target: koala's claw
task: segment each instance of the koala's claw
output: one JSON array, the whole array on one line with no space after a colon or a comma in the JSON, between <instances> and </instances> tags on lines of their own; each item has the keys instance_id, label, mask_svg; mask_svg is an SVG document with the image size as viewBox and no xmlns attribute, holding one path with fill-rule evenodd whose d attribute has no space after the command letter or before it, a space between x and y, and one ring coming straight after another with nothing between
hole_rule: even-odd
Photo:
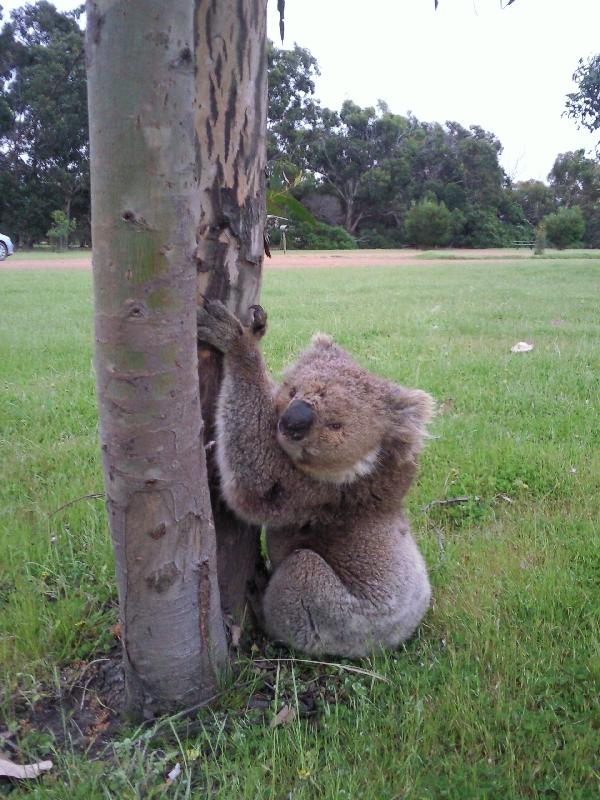
<instances>
[{"instance_id":1,"label":"koala's claw","mask_svg":"<svg viewBox=\"0 0 600 800\"><path fill-rule=\"evenodd\" d=\"M251 316L250 328L252 332L257 338L261 338L265 335L267 328L267 313L260 305L256 304L250 306Z\"/></svg>"}]
</instances>

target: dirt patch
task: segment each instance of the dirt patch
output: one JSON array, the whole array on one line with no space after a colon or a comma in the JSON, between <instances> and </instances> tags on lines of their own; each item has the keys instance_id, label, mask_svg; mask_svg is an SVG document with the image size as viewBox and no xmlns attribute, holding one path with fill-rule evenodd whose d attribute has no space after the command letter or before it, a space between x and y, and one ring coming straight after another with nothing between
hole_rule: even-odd
<instances>
[{"instance_id":1,"label":"dirt patch","mask_svg":"<svg viewBox=\"0 0 600 800\"><path fill-rule=\"evenodd\" d=\"M16 760L21 750L20 741L26 741L31 734L42 733L49 734L55 747L60 750L71 745L77 752L99 753L106 749L121 726L120 712L123 706L124 694L124 683L119 646L106 656L87 662L76 662L61 669L58 685L42 685L38 687L39 699L31 705L17 695L11 699L15 716L19 721L19 729L7 728L0 721L0 749Z\"/></svg>"},{"instance_id":2,"label":"dirt patch","mask_svg":"<svg viewBox=\"0 0 600 800\"><path fill-rule=\"evenodd\" d=\"M497 249L440 251L439 258L435 252L424 254L420 251L412 249L392 250L308 251L291 251L284 255L281 251L274 251L271 259L265 257L265 269L320 268L388 266L409 266L429 264L439 265L454 261L466 261L479 264L492 260L511 260L531 257L529 251L520 250L516 251ZM17 255L0 263L0 271L9 269L26 270L58 270L91 271L91 255L75 258L66 258L28 259Z\"/></svg>"},{"instance_id":3,"label":"dirt patch","mask_svg":"<svg viewBox=\"0 0 600 800\"><path fill-rule=\"evenodd\" d=\"M0 271L11 270L61 270L91 271L91 256L80 258L62 258L34 259L20 258L12 259L10 258L0 263Z\"/></svg>"},{"instance_id":4,"label":"dirt patch","mask_svg":"<svg viewBox=\"0 0 600 800\"><path fill-rule=\"evenodd\" d=\"M369 686L374 679L386 680L381 676L356 666L299 659L286 648L272 645L258 635L253 651L232 653L232 683L207 701L173 716L148 720L137 729L136 737L154 741L177 743L171 722L176 722L179 738L186 738L203 729L214 727L215 733L230 730L235 718L242 718L251 725L274 727L289 724L297 714L319 728L324 707L333 704L351 705L356 684ZM25 702L17 692L10 701L19 727L9 727L0 722L0 754L16 763L53 757L53 752L70 751L85 755L89 759L113 760L114 742L128 729L121 715L124 698L124 683L119 646L108 655L88 662L79 662L62 667L58 684L39 686L39 697L33 704Z\"/></svg>"}]
</instances>

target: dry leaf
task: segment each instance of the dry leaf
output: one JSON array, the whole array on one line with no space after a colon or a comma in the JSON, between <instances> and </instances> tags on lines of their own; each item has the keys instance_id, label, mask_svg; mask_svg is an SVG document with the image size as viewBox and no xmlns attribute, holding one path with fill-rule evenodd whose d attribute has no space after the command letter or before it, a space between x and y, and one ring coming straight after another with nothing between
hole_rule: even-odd
<instances>
[{"instance_id":1,"label":"dry leaf","mask_svg":"<svg viewBox=\"0 0 600 800\"><path fill-rule=\"evenodd\" d=\"M109 629L114 638L120 640L122 636L122 627L120 622L117 622Z\"/></svg>"},{"instance_id":2,"label":"dry leaf","mask_svg":"<svg viewBox=\"0 0 600 800\"><path fill-rule=\"evenodd\" d=\"M27 765L19 765L7 760L0 758L0 776L8 777L18 779L33 779L38 777L44 772L52 769L53 765L52 761L45 761Z\"/></svg>"},{"instance_id":3,"label":"dry leaf","mask_svg":"<svg viewBox=\"0 0 600 800\"><path fill-rule=\"evenodd\" d=\"M510 504L514 503L513 499L509 496L505 494L501 493L500 493L495 496L500 499L501 499Z\"/></svg>"},{"instance_id":4,"label":"dry leaf","mask_svg":"<svg viewBox=\"0 0 600 800\"><path fill-rule=\"evenodd\" d=\"M448 398L443 401L439 407L439 413L442 414L448 413L452 411L454 407L454 398Z\"/></svg>"},{"instance_id":5,"label":"dry leaf","mask_svg":"<svg viewBox=\"0 0 600 800\"><path fill-rule=\"evenodd\" d=\"M533 344L521 341L514 345L511 349L511 353L517 353L528 352L534 349Z\"/></svg>"},{"instance_id":6,"label":"dry leaf","mask_svg":"<svg viewBox=\"0 0 600 800\"><path fill-rule=\"evenodd\" d=\"M270 728L274 728L280 725L287 725L291 723L294 719L296 715L295 709L291 707L286 704L282 708L275 716L270 723Z\"/></svg>"}]
</instances>

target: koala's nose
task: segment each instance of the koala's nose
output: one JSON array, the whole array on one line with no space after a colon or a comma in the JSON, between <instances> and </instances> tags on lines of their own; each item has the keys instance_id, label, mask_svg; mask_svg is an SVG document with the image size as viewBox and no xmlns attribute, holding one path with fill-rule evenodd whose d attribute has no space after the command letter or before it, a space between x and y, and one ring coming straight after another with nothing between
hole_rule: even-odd
<instances>
[{"instance_id":1,"label":"koala's nose","mask_svg":"<svg viewBox=\"0 0 600 800\"><path fill-rule=\"evenodd\" d=\"M301 400L294 400L288 407L281 417L279 423L281 429L289 438L298 441L304 438L314 423L315 418L315 414L310 405Z\"/></svg>"}]
</instances>

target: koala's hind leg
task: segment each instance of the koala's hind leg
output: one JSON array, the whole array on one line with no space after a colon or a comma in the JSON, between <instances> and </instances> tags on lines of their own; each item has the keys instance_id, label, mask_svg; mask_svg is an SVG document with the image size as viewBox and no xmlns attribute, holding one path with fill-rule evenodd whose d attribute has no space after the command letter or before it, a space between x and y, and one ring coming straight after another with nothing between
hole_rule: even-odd
<instances>
[{"instance_id":1,"label":"koala's hind leg","mask_svg":"<svg viewBox=\"0 0 600 800\"><path fill-rule=\"evenodd\" d=\"M274 638L294 648L310 654L333 654L354 657L364 655L384 643L377 630L377 622L381 615L373 605L352 595L325 560L312 550L302 549L294 552L279 565L270 580L263 601L264 621L267 633Z\"/></svg>"}]
</instances>

